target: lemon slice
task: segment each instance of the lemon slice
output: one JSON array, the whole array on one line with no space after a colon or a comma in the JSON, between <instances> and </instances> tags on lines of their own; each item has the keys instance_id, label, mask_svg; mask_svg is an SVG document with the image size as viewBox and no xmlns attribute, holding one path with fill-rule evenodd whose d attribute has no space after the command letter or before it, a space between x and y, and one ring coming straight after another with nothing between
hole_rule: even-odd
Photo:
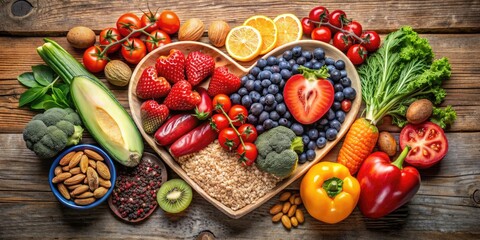
<instances>
[{"instance_id":1,"label":"lemon slice","mask_svg":"<svg viewBox=\"0 0 480 240\"><path fill-rule=\"evenodd\" d=\"M259 31L262 37L263 42L260 54L265 54L272 50L276 46L277 42L277 28L274 22L269 18L265 16L259 15L255 16L253 16L249 18L245 21L243 25L253 27Z\"/></svg>"},{"instance_id":2,"label":"lemon slice","mask_svg":"<svg viewBox=\"0 0 480 240\"><path fill-rule=\"evenodd\" d=\"M248 61L252 60L259 55L262 47L262 38L260 32L256 29L250 26L239 26L232 29L227 36L226 41L226 49L230 56L239 61Z\"/></svg>"},{"instance_id":3,"label":"lemon slice","mask_svg":"<svg viewBox=\"0 0 480 240\"><path fill-rule=\"evenodd\" d=\"M277 47L287 43L299 40L303 37L302 36L303 32L301 23L297 17L295 15L291 14L283 14L278 16L273 20L277 27L278 33Z\"/></svg>"}]
</instances>

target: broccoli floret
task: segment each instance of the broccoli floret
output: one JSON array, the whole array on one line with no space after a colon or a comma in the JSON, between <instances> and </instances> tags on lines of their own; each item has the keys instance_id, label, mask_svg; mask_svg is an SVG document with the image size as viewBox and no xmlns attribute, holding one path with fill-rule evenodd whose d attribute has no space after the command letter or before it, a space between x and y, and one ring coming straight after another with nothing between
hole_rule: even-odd
<instances>
[{"instance_id":1,"label":"broccoli floret","mask_svg":"<svg viewBox=\"0 0 480 240\"><path fill-rule=\"evenodd\" d=\"M27 148L35 152L37 156L43 159L54 157L56 155L67 146L78 144L82 137L83 130L79 116L71 109L51 108L43 113L35 116L26 126L23 133L23 137L26 143Z\"/></svg>"},{"instance_id":2,"label":"broccoli floret","mask_svg":"<svg viewBox=\"0 0 480 240\"><path fill-rule=\"evenodd\" d=\"M279 126L268 131L260 135L255 142L258 152L258 156L256 162L257 167L261 170L272 174L278 177L283 178L289 176L296 168L298 160L298 156L296 152L303 152L303 146L302 139L296 136L294 132L288 128L281 126Z\"/></svg>"}]
</instances>

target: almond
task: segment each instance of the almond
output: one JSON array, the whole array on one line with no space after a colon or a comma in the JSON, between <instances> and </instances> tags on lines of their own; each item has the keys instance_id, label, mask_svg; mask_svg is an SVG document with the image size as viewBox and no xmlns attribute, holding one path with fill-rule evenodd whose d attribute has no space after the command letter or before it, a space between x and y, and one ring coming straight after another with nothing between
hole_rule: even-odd
<instances>
[{"instance_id":1,"label":"almond","mask_svg":"<svg viewBox=\"0 0 480 240\"><path fill-rule=\"evenodd\" d=\"M93 150L85 149L84 152L88 157L88 158L98 161L104 161L104 159L101 155L94 151Z\"/></svg>"},{"instance_id":2,"label":"almond","mask_svg":"<svg viewBox=\"0 0 480 240\"><path fill-rule=\"evenodd\" d=\"M81 173L80 167L76 167L69 170L69 172L73 175L75 175Z\"/></svg>"},{"instance_id":3,"label":"almond","mask_svg":"<svg viewBox=\"0 0 480 240\"><path fill-rule=\"evenodd\" d=\"M289 217L295 216L294 215L297 209L297 205L292 205L289 210L287 214L288 218Z\"/></svg>"},{"instance_id":4,"label":"almond","mask_svg":"<svg viewBox=\"0 0 480 240\"><path fill-rule=\"evenodd\" d=\"M293 206L295 198L296 197L295 194L292 194L292 196L290 196L289 200L290 204L292 204Z\"/></svg>"},{"instance_id":5,"label":"almond","mask_svg":"<svg viewBox=\"0 0 480 240\"><path fill-rule=\"evenodd\" d=\"M101 198L102 197L107 193L108 189L103 187L98 187L100 188L95 189L94 193L93 191L93 196L97 199Z\"/></svg>"},{"instance_id":6,"label":"almond","mask_svg":"<svg viewBox=\"0 0 480 240\"><path fill-rule=\"evenodd\" d=\"M274 215L282 211L282 204L277 204L273 206L270 210L270 214Z\"/></svg>"},{"instance_id":7,"label":"almond","mask_svg":"<svg viewBox=\"0 0 480 240\"><path fill-rule=\"evenodd\" d=\"M97 166L96 161L93 160L89 160L88 163L91 168L96 169L96 164Z\"/></svg>"},{"instance_id":8,"label":"almond","mask_svg":"<svg viewBox=\"0 0 480 240\"><path fill-rule=\"evenodd\" d=\"M98 163L97 161L97 168L96 168L98 175L99 175L103 178L109 180L111 177L110 172L108 166L104 163L99 161Z\"/></svg>"},{"instance_id":9,"label":"almond","mask_svg":"<svg viewBox=\"0 0 480 240\"><path fill-rule=\"evenodd\" d=\"M55 176L56 176L63 172L61 166L57 166L56 168L55 166L54 172Z\"/></svg>"},{"instance_id":10,"label":"almond","mask_svg":"<svg viewBox=\"0 0 480 240\"><path fill-rule=\"evenodd\" d=\"M68 190L72 190L71 191L83 185L84 184L77 184L73 185L67 186Z\"/></svg>"},{"instance_id":11,"label":"almond","mask_svg":"<svg viewBox=\"0 0 480 240\"><path fill-rule=\"evenodd\" d=\"M295 213L295 217L298 221L300 224L304 222L304 216L302 211L300 210L302 209L297 209Z\"/></svg>"},{"instance_id":12,"label":"almond","mask_svg":"<svg viewBox=\"0 0 480 240\"><path fill-rule=\"evenodd\" d=\"M88 191L89 192L85 192L77 196L75 197L79 199L86 198L90 198L94 196L92 192Z\"/></svg>"},{"instance_id":13,"label":"almond","mask_svg":"<svg viewBox=\"0 0 480 240\"><path fill-rule=\"evenodd\" d=\"M284 213L280 212L278 213L272 217L272 222L276 222L280 221L281 217L282 219L283 214Z\"/></svg>"},{"instance_id":14,"label":"almond","mask_svg":"<svg viewBox=\"0 0 480 240\"><path fill-rule=\"evenodd\" d=\"M72 196L76 196L81 194L89 190L89 186L87 185L82 185L74 189L71 193Z\"/></svg>"},{"instance_id":15,"label":"almond","mask_svg":"<svg viewBox=\"0 0 480 240\"><path fill-rule=\"evenodd\" d=\"M282 223L285 228L289 230L290 230L292 226L290 218L286 215L283 215L281 218Z\"/></svg>"},{"instance_id":16,"label":"almond","mask_svg":"<svg viewBox=\"0 0 480 240\"><path fill-rule=\"evenodd\" d=\"M290 220L293 227L297 227L298 225L298 219L297 221L296 217L291 217Z\"/></svg>"},{"instance_id":17,"label":"almond","mask_svg":"<svg viewBox=\"0 0 480 240\"><path fill-rule=\"evenodd\" d=\"M68 172L70 168L68 167L70 166L63 166L62 169L63 170L61 171Z\"/></svg>"},{"instance_id":18,"label":"almond","mask_svg":"<svg viewBox=\"0 0 480 240\"><path fill-rule=\"evenodd\" d=\"M302 199L300 197L296 197L294 201L295 204L297 205L301 205L302 203Z\"/></svg>"},{"instance_id":19,"label":"almond","mask_svg":"<svg viewBox=\"0 0 480 240\"><path fill-rule=\"evenodd\" d=\"M75 199L74 202L78 205L88 205L94 202L95 200L95 198L91 197L89 198Z\"/></svg>"},{"instance_id":20,"label":"almond","mask_svg":"<svg viewBox=\"0 0 480 240\"><path fill-rule=\"evenodd\" d=\"M89 165L89 160L87 156L85 155L83 155L80 162L80 169L82 173L86 173L87 169Z\"/></svg>"},{"instance_id":21,"label":"almond","mask_svg":"<svg viewBox=\"0 0 480 240\"><path fill-rule=\"evenodd\" d=\"M68 172L63 172L65 173L61 173L53 178L52 181L52 183L58 183L63 182L67 179L69 179L72 175L72 174Z\"/></svg>"},{"instance_id":22,"label":"almond","mask_svg":"<svg viewBox=\"0 0 480 240\"><path fill-rule=\"evenodd\" d=\"M70 161L68 165L70 169L76 167L80 161L82 156L83 156L83 152L79 151L78 153L77 151Z\"/></svg>"},{"instance_id":23,"label":"almond","mask_svg":"<svg viewBox=\"0 0 480 240\"><path fill-rule=\"evenodd\" d=\"M99 184L98 175L96 171L93 168L89 167L87 169L87 179L90 190L93 191L98 188Z\"/></svg>"},{"instance_id":24,"label":"almond","mask_svg":"<svg viewBox=\"0 0 480 240\"><path fill-rule=\"evenodd\" d=\"M284 202L283 206L282 211L284 214L288 214L287 213L289 210L291 206L290 202L286 201L288 202Z\"/></svg>"},{"instance_id":25,"label":"almond","mask_svg":"<svg viewBox=\"0 0 480 240\"><path fill-rule=\"evenodd\" d=\"M111 186L111 181L103 179L104 178L99 177L99 185L106 188L110 188Z\"/></svg>"},{"instance_id":26,"label":"almond","mask_svg":"<svg viewBox=\"0 0 480 240\"><path fill-rule=\"evenodd\" d=\"M58 183L57 186L57 188L60 193L65 199L69 200L71 197L67 189L63 183Z\"/></svg>"},{"instance_id":27,"label":"almond","mask_svg":"<svg viewBox=\"0 0 480 240\"><path fill-rule=\"evenodd\" d=\"M86 176L83 174L78 174L65 180L64 183L66 185L73 185L81 183L85 178ZM68 174L70 174L69 172Z\"/></svg>"},{"instance_id":28,"label":"almond","mask_svg":"<svg viewBox=\"0 0 480 240\"><path fill-rule=\"evenodd\" d=\"M228 23L224 21L219 20L211 22L208 31L208 37L213 46L219 47L223 47L225 44L226 38L230 30L230 27Z\"/></svg>"},{"instance_id":29,"label":"almond","mask_svg":"<svg viewBox=\"0 0 480 240\"><path fill-rule=\"evenodd\" d=\"M181 41L195 41L199 40L202 36L205 29L204 23L199 19L197 18L192 18L185 21L185 23L180 26L178 33L178 39Z\"/></svg>"},{"instance_id":30,"label":"almond","mask_svg":"<svg viewBox=\"0 0 480 240\"><path fill-rule=\"evenodd\" d=\"M285 192L281 194L279 198L280 201L286 201L290 198L291 194L290 192Z\"/></svg>"},{"instance_id":31,"label":"almond","mask_svg":"<svg viewBox=\"0 0 480 240\"><path fill-rule=\"evenodd\" d=\"M59 165L64 166L68 165L70 161L75 153L73 150L72 152L70 152L63 157L59 162Z\"/></svg>"}]
</instances>

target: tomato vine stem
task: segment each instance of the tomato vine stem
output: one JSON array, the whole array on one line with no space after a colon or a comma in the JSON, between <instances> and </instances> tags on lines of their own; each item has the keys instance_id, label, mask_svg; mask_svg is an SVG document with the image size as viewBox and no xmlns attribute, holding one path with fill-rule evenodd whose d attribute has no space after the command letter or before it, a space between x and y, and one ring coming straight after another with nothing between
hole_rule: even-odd
<instances>
[{"instance_id":1,"label":"tomato vine stem","mask_svg":"<svg viewBox=\"0 0 480 240\"><path fill-rule=\"evenodd\" d=\"M131 31L128 35L121 39L117 41L111 43L107 45L100 45L100 47L104 48L100 53L98 56L103 58L106 54L109 48L110 48L118 44L120 44L124 42L130 38L133 34L140 32L152 37L152 35L151 35L144 30L156 23L152 23L142 28Z\"/></svg>"}]
</instances>

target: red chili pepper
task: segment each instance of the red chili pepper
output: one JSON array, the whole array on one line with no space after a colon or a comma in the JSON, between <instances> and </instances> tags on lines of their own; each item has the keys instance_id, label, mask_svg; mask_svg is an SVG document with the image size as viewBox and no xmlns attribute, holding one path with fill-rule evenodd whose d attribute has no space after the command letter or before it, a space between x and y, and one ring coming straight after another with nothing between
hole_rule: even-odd
<instances>
[{"instance_id":1,"label":"red chili pepper","mask_svg":"<svg viewBox=\"0 0 480 240\"><path fill-rule=\"evenodd\" d=\"M166 121L156 132L154 136L156 143L161 146L166 146L171 144L182 136L198 126L199 122L196 117L191 114L179 114L173 116Z\"/></svg>"},{"instance_id":2,"label":"red chili pepper","mask_svg":"<svg viewBox=\"0 0 480 240\"><path fill-rule=\"evenodd\" d=\"M217 138L218 134L211 126L209 122L204 122L204 123L184 135L176 141L170 146L170 153L175 157L180 157L192 153L199 151L207 146Z\"/></svg>"},{"instance_id":3,"label":"red chili pepper","mask_svg":"<svg viewBox=\"0 0 480 240\"><path fill-rule=\"evenodd\" d=\"M391 163L389 157L386 153L380 152L376 152L372 154L365 160L360 169L357 176L361 188L361 192L359 202L359 208L363 215L370 218L380 218L392 212L409 201L417 192L420 186L421 179L418 170L412 167L402 167L403 162L411 147L406 147L395 162Z\"/></svg>"},{"instance_id":4,"label":"red chili pepper","mask_svg":"<svg viewBox=\"0 0 480 240\"><path fill-rule=\"evenodd\" d=\"M205 120L212 115L213 109L212 100L208 94L207 95L207 90L202 87L197 87L197 91L200 95L201 99L200 103L195 107L195 112L194 116L198 118L200 120Z\"/></svg>"}]
</instances>

